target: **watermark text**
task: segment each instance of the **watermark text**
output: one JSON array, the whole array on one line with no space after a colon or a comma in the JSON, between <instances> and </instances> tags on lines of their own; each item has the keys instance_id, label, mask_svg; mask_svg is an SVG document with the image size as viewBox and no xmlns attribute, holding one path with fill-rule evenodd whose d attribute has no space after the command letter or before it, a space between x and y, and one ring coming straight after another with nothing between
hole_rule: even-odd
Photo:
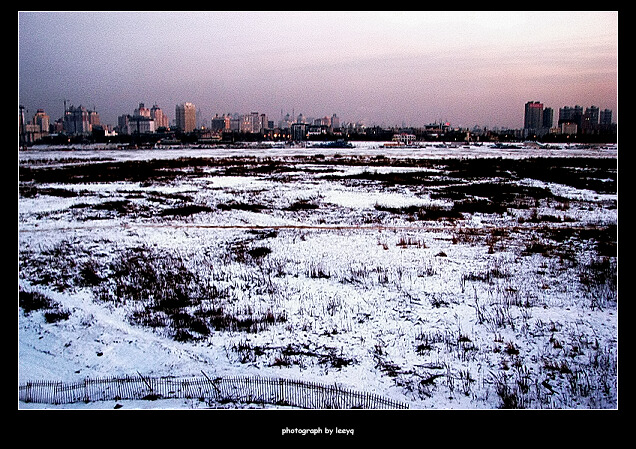
<instances>
[{"instance_id":1,"label":"watermark text","mask_svg":"<svg viewBox=\"0 0 636 449\"><path fill-rule=\"evenodd\" d=\"M280 430L282 435L324 435L348 435L353 436L355 429L351 428L341 428L337 427L333 428L326 427L306 428L293 428L285 427Z\"/></svg>"}]
</instances>

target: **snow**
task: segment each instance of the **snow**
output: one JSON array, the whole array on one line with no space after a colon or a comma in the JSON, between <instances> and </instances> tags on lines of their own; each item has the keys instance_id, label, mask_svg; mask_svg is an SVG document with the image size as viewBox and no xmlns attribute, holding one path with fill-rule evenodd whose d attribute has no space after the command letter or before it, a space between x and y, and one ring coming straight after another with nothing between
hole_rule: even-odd
<instances>
[{"instance_id":1,"label":"snow","mask_svg":"<svg viewBox=\"0 0 636 449\"><path fill-rule=\"evenodd\" d=\"M532 146L526 146L521 143L512 143L505 148L498 148L494 143L463 145L431 142L423 143L421 148L382 148L387 142L352 142L352 148L319 148L290 146L283 148L276 147L272 142L269 148L266 142L258 146L249 144L233 147L177 147L153 149L120 150L107 145L94 144L90 145L78 145L69 150L67 146L34 145L28 152L20 153L20 159L30 158L33 152L44 152L54 160L70 156L84 158L116 158L120 160L144 160L150 158L162 158L171 159L188 155L204 157L226 157L251 155L266 156L325 155L359 156L362 150L365 155L374 157L381 156L401 158L438 157L443 158L452 157L470 158L493 157L516 158L539 157L615 157L617 152L617 144L595 145L552 144L547 148L540 148Z\"/></svg>"},{"instance_id":2,"label":"snow","mask_svg":"<svg viewBox=\"0 0 636 449\"><path fill-rule=\"evenodd\" d=\"M86 378L126 375L173 376L196 375L203 371L214 376L253 375L312 380L375 393L409 403L411 408L473 409L500 407L504 396L501 380L530 408L616 408L617 305L614 287L580 282L599 261L593 240L571 239L563 247L551 242L558 254L524 253L532 242L546 242L545 229L617 225L616 196L533 179L518 179L521 185L544 187L571 202L566 208L544 201L534 207L537 215L567 217L569 221L529 226L530 209L517 209L504 214L472 213L457 221L421 221L379 210L375 207L452 206L452 200L432 198L432 191L410 186L385 187L377 183L345 183L334 178L355 173L408 171L415 168L337 164L337 157L436 158L617 157L617 146L498 149L488 145L452 148L391 149L366 141L351 149L301 148L154 149L144 150L34 148L19 153L20 166L57 167L70 164L191 157L240 157L279 158L295 165L298 171L263 175L225 176L205 167L206 173L147 185L137 182L36 185L74 190L80 196L65 198L43 194L19 197L20 289L40 292L70 312L68 320L46 323L43 311L18 312L18 384L34 380L76 381ZM123 250L142 246L178 256L231 292L224 305L227 313L284 313L287 320L258 331L216 330L197 341L178 342L166 331L131 323L130 314L138 305L99 301L97 288L38 282L44 271L73 279L78 266L91 259L106 265ZM159 216L156 212L176 193L193 203L211 206L211 211L188 216ZM316 353L335 354L351 362L340 368L299 353L286 357L287 366L274 363L287 346ZM119 402L128 408L198 408L202 405L189 400ZM246 263L229 257L239 243L272 251L258 262ZM126 199L145 213L136 214L90 209L93 204ZM214 208L232 201L267 206L261 211ZM295 156L326 155L326 165L294 163ZM292 211L284 209L300 200L319 205L317 209ZM113 402L66 405L62 408L113 408ZM52 405L19 403L20 408L56 408ZM558 395L540 385L550 381ZM576 255L573 261L564 253L566 247ZM242 354L237 348L241 345L253 349Z\"/></svg>"}]
</instances>

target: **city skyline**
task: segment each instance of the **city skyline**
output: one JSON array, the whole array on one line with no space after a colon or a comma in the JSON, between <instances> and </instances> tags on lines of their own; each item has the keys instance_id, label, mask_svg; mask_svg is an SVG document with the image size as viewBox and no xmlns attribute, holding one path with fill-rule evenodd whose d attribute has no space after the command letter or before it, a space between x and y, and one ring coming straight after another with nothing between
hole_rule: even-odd
<instances>
[{"instance_id":1,"label":"city skyline","mask_svg":"<svg viewBox=\"0 0 636 449\"><path fill-rule=\"evenodd\" d=\"M157 104L173 118L175 105L190 102L209 120L214 114L258 111L277 121L281 113L319 117L335 113L345 121L363 121L367 126L420 125L441 120L465 127L476 125L505 128L522 128L524 119L522 105L535 99L554 109L568 105L593 105L614 111L614 122L618 117L617 98L618 12L456 12L446 11L366 12L334 11L302 12L276 11L226 12L19 12L18 44L19 64L19 100L29 111L44 108L54 120L63 115L63 101L96 109L105 124L117 125L117 117L141 103Z\"/></svg>"}]
</instances>

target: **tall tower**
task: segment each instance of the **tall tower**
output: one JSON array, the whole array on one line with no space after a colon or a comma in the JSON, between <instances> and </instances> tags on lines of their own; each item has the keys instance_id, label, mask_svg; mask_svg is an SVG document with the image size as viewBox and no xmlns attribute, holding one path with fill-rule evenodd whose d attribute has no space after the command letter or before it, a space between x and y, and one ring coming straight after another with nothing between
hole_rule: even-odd
<instances>
[{"instance_id":1,"label":"tall tower","mask_svg":"<svg viewBox=\"0 0 636 449\"><path fill-rule=\"evenodd\" d=\"M580 130L582 126L583 118L583 107L577 105L573 108L566 106L559 109L559 125L565 123L576 124L578 129Z\"/></svg>"},{"instance_id":2,"label":"tall tower","mask_svg":"<svg viewBox=\"0 0 636 449\"><path fill-rule=\"evenodd\" d=\"M527 102L525 106L524 125L524 129L537 129L543 126L543 104L537 101L532 102Z\"/></svg>"},{"instance_id":3,"label":"tall tower","mask_svg":"<svg viewBox=\"0 0 636 449\"><path fill-rule=\"evenodd\" d=\"M524 123L524 127L523 131L524 137L528 137L539 134L541 128L543 128L543 104L538 101L532 102L527 102L525 106Z\"/></svg>"},{"instance_id":4,"label":"tall tower","mask_svg":"<svg viewBox=\"0 0 636 449\"><path fill-rule=\"evenodd\" d=\"M595 106L590 107L586 108L583 118L582 127L584 131L593 131L597 129L599 124L599 108Z\"/></svg>"},{"instance_id":5,"label":"tall tower","mask_svg":"<svg viewBox=\"0 0 636 449\"><path fill-rule=\"evenodd\" d=\"M196 109L194 104L187 102L176 106L175 111L175 117L177 126L181 131L186 132L191 132L195 129L196 125Z\"/></svg>"},{"instance_id":6,"label":"tall tower","mask_svg":"<svg viewBox=\"0 0 636 449\"><path fill-rule=\"evenodd\" d=\"M599 123L602 125L610 125L612 121L612 110L608 109L605 109L599 112Z\"/></svg>"},{"instance_id":7,"label":"tall tower","mask_svg":"<svg viewBox=\"0 0 636 449\"><path fill-rule=\"evenodd\" d=\"M155 104L150 111L150 116L154 119L156 124L156 128L169 128L169 120L167 115Z\"/></svg>"},{"instance_id":8,"label":"tall tower","mask_svg":"<svg viewBox=\"0 0 636 449\"><path fill-rule=\"evenodd\" d=\"M332 117L331 118L331 127L334 129L340 128L340 120L338 116L334 113Z\"/></svg>"},{"instance_id":9,"label":"tall tower","mask_svg":"<svg viewBox=\"0 0 636 449\"><path fill-rule=\"evenodd\" d=\"M552 128L554 120L554 113L552 108L545 108L543 111L543 122L542 124L543 128L549 129Z\"/></svg>"}]
</instances>

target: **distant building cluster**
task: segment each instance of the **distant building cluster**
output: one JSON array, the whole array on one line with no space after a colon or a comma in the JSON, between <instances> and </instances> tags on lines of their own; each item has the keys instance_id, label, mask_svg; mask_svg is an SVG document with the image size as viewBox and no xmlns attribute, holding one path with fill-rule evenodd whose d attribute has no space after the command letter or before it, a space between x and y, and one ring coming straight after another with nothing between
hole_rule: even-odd
<instances>
[{"instance_id":1,"label":"distant building cluster","mask_svg":"<svg viewBox=\"0 0 636 449\"><path fill-rule=\"evenodd\" d=\"M19 130L21 145L29 145L42 140L50 140L57 136L64 138L111 138L115 136L122 138L164 139L178 141L186 135L192 135L190 142L232 141L236 139L252 139L296 141L336 139L363 138L371 140L394 140L396 144L407 145L416 140L462 140L466 141L495 140L551 140L582 136L589 139L597 136L616 135L616 124L612 122L612 111L608 109L601 110L597 107L565 106L559 109L555 124L554 110L538 101L530 101L525 104L523 129L480 128L462 129L442 121L415 128L407 126L386 128L376 126L368 128L360 123L343 123L337 114L315 118L293 113L284 115L282 110L278 121L270 120L266 114L257 112L215 114L209 121L205 121L193 103L187 102L175 105L174 120L170 121L168 114L155 103L150 109L142 103L130 114L119 115L116 126L102 125L98 112L82 107L68 106L64 100L64 116L53 122L43 109L38 109L31 120L27 120L25 107L20 106Z\"/></svg>"},{"instance_id":2,"label":"distant building cluster","mask_svg":"<svg viewBox=\"0 0 636 449\"><path fill-rule=\"evenodd\" d=\"M577 105L573 107L567 106L560 108L558 117L557 126L554 126L554 113L552 108L546 107L540 101L530 101L525 104L523 135L524 138L538 138L543 137L548 134L573 135L582 134L599 134L615 132L616 125L612 121L612 110L608 109L601 110L596 106L591 106L584 109Z\"/></svg>"},{"instance_id":3,"label":"distant building cluster","mask_svg":"<svg viewBox=\"0 0 636 449\"><path fill-rule=\"evenodd\" d=\"M63 116L52 123L50 117L43 109L38 109L32 121L27 121L25 108L20 106L19 128L21 144L30 144L43 139L51 135L62 134L73 136L82 136L97 133L104 135L114 135L116 134L101 124L99 114L94 110L90 110L82 106L76 107L72 105L67 107L66 100L64 106L65 111Z\"/></svg>"},{"instance_id":4,"label":"distant building cluster","mask_svg":"<svg viewBox=\"0 0 636 449\"><path fill-rule=\"evenodd\" d=\"M174 120L171 125L168 115L156 104L149 108L142 103L130 114L119 115L115 128L102 125L98 113L81 106L77 107L64 105L64 116L51 124L50 117L39 108L32 121L27 121L24 108L20 106L20 133L23 144L30 144L54 134L64 134L68 136L86 136L97 133L104 136L125 135L132 136L171 132L188 133L196 133L203 139L219 140L226 133L247 134L257 134L266 139L285 139L304 140L313 136L332 134L342 135L340 119L336 114L315 119L300 114L294 119L289 113L281 117L277 123L269 119L265 113L253 112L245 114L217 114L207 123L201 124L199 113L193 103L185 102L175 106ZM357 128L362 125L357 124L349 126Z\"/></svg>"},{"instance_id":5,"label":"distant building cluster","mask_svg":"<svg viewBox=\"0 0 636 449\"><path fill-rule=\"evenodd\" d=\"M144 103L139 103L139 107L135 109L132 115L121 115L118 119L118 131L123 134L140 134L153 133L162 128L167 129L169 126L169 120L167 115L156 104L150 109L146 108Z\"/></svg>"}]
</instances>

